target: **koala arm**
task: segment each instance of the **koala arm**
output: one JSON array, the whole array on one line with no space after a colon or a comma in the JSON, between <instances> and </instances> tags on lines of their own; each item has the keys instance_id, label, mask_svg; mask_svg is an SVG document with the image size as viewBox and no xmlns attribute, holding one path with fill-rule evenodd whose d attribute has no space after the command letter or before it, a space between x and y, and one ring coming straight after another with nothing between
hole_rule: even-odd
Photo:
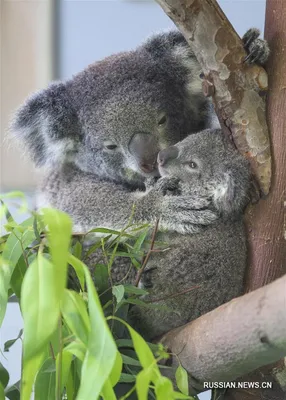
<instances>
[{"instance_id":1,"label":"koala arm","mask_svg":"<svg viewBox=\"0 0 286 400\"><path fill-rule=\"evenodd\" d=\"M44 203L39 202L38 207L49 204L68 213L74 221L74 230L84 232L96 227L107 227L115 229L122 229L129 221L134 205L133 223L154 223L159 217L160 221L159 229L166 229L182 233L192 233L201 229L201 225L207 225L215 221L218 217L216 213L208 208L207 200L203 200L195 196L163 196L162 191L162 180L152 188L145 192L131 191L128 187L111 181L101 180L93 175L84 173L71 165L67 165L63 168L49 173L42 183L42 192L45 196ZM43 200L42 194L39 200Z\"/></svg>"}]
</instances>

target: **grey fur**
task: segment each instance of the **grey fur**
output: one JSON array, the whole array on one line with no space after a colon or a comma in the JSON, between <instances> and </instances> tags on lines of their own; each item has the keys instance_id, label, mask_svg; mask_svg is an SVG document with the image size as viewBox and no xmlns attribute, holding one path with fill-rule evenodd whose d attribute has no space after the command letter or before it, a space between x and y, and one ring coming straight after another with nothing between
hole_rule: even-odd
<instances>
[{"instance_id":1,"label":"grey fur","mask_svg":"<svg viewBox=\"0 0 286 400\"><path fill-rule=\"evenodd\" d=\"M243 221L243 212L247 203L250 184L250 168L248 162L234 149L230 147L220 130L207 130L190 136L175 146L178 150L178 156L166 157L164 163L160 168L162 177L155 185L160 186L164 194L167 189L176 190L176 195L165 194L165 197L171 197L179 210L181 206L181 199L185 197L196 203L197 208L208 209L219 216L216 222L204 227L197 234L183 235L174 232L160 233L155 240L166 242L170 250L152 255L147 265L141 280L141 285L149 291L144 300L158 306L150 308L134 306L130 312L131 324L147 339L152 339L174 328L184 324L217 307L242 293L244 271L246 263L246 245ZM188 167L191 162L194 168ZM176 219L172 222L176 226ZM173 231L178 230L173 226Z\"/></svg>"},{"instance_id":2,"label":"grey fur","mask_svg":"<svg viewBox=\"0 0 286 400\"><path fill-rule=\"evenodd\" d=\"M178 232L194 232L194 220L203 225L216 220L216 215L209 210L197 210L189 198L177 209L172 199L166 200L158 190L143 194L145 177L159 175L155 165L157 152L181 140L187 135L211 126L215 116L208 99L203 96L201 88L200 67L181 33L175 31L155 36L133 51L117 54L91 65L68 81L52 83L48 88L31 96L17 112L12 125L12 130L23 142L36 165L46 169L39 192L38 207L52 205L70 214L75 221L75 231L85 231L96 226L122 228L129 218L133 203L137 205L134 220L140 222L151 222L160 216L162 229L175 225Z\"/></svg>"}]
</instances>

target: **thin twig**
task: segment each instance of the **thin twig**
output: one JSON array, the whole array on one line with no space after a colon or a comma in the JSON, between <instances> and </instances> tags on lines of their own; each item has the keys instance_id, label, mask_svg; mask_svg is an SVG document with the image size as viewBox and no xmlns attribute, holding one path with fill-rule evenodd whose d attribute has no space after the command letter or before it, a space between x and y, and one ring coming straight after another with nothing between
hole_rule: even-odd
<instances>
[{"instance_id":1,"label":"thin twig","mask_svg":"<svg viewBox=\"0 0 286 400\"><path fill-rule=\"evenodd\" d=\"M163 301L167 299L174 298L181 295L185 294L195 289L200 288L200 286L194 286L192 287L180 292L174 293L170 295L160 298L149 300L144 300L144 302L149 303L158 302Z\"/></svg>"},{"instance_id":2,"label":"thin twig","mask_svg":"<svg viewBox=\"0 0 286 400\"><path fill-rule=\"evenodd\" d=\"M138 271L136 277L134 286L138 287L138 285L140 281L142 275L150 257L153 251L154 246L155 242L155 238L158 231L159 221L159 219L157 219L156 222L153 232L151 242L150 248L145 258L141 268Z\"/></svg>"}]
</instances>

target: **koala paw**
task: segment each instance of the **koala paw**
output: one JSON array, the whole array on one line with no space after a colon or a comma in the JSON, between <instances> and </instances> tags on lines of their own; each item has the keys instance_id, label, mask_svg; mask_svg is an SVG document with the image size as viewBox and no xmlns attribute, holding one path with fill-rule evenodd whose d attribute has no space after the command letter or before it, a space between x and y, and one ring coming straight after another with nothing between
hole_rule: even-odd
<instances>
[{"instance_id":1,"label":"koala paw","mask_svg":"<svg viewBox=\"0 0 286 400\"><path fill-rule=\"evenodd\" d=\"M178 195L179 193L179 180L178 178L168 177L164 177L160 179L159 179L156 184L155 187L157 191L158 191L165 196L166 195Z\"/></svg>"},{"instance_id":2,"label":"koala paw","mask_svg":"<svg viewBox=\"0 0 286 400\"><path fill-rule=\"evenodd\" d=\"M261 65L265 64L268 58L270 51L268 43L264 40L259 38L260 32L257 28L250 28L245 34L242 39L245 49L248 54L244 61L250 64L255 63Z\"/></svg>"}]
</instances>

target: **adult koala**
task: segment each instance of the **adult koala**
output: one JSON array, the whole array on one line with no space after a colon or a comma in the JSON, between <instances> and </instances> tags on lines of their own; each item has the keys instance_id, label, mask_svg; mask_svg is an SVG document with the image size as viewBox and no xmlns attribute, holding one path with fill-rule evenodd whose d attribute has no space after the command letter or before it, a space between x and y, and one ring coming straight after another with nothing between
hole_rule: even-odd
<instances>
[{"instance_id":1,"label":"adult koala","mask_svg":"<svg viewBox=\"0 0 286 400\"><path fill-rule=\"evenodd\" d=\"M141 287L146 288L148 293L143 299L154 307L134 306L130 313L131 323L145 338L150 340L190 321L232 299L242 294L244 272L246 264L246 243L243 219L243 212L249 200L250 179L251 175L249 162L235 150L224 136L221 130L206 130L189 136L182 141L158 153L159 170L162 178L148 188L149 192L158 191L167 197L172 197L178 209L181 209L181 199L189 197L199 210L210 210L217 215L217 221L207 226L201 226L194 222L194 234L183 235L176 232L176 222L174 221L173 232L157 233L156 240L166 243L167 251L152 254L144 270L140 283Z\"/></svg>"},{"instance_id":2,"label":"adult koala","mask_svg":"<svg viewBox=\"0 0 286 400\"><path fill-rule=\"evenodd\" d=\"M179 211L172 199L167 199L158 192L143 194L145 178L158 175L156 160L159 151L181 140L188 135L210 126L215 118L209 102L203 95L201 90L200 67L190 48L181 34L175 31L155 36L133 51L113 55L92 65L66 82L53 83L46 89L31 96L18 111L11 128L23 142L37 167L46 167L38 199L38 207L50 205L69 213L73 219L75 231L86 231L96 226L122 228L129 218L133 203L137 204L133 220L140 222L153 221L160 216L161 227L175 229L182 233L194 230L194 224L208 224L216 219L216 215L210 210L199 209L189 199L185 199ZM250 29L243 39L249 54L248 62L259 62L264 60L267 49L266 43L257 39L259 32Z\"/></svg>"}]
</instances>

